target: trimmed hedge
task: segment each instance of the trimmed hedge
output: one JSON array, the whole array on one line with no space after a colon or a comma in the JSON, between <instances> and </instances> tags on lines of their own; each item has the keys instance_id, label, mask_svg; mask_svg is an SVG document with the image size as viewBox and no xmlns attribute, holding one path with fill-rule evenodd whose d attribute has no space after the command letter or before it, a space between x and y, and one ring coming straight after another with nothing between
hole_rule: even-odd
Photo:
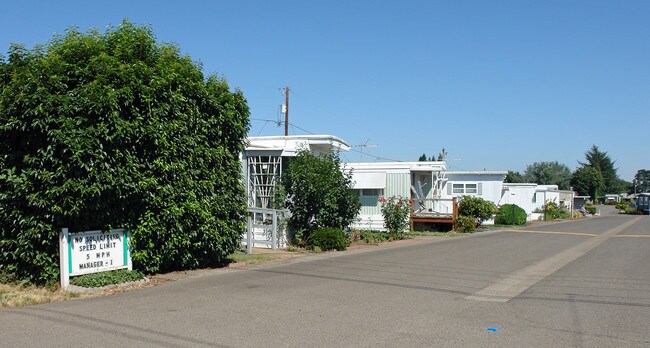
<instances>
[{"instance_id":1,"label":"trimmed hedge","mask_svg":"<svg viewBox=\"0 0 650 348\"><path fill-rule=\"evenodd\" d=\"M349 243L349 239L346 235L341 229L333 228L321 228L314 231L311 235L307 244L309 248L319 247L322 251L335 250L340 250L338 251L346 250Z\"/></svg>"},{"instance_id":2,"label":"trimmed hedge","mask_svg":"<svg viewBox=\"0 0 650 348\"><path fill-rule=\"evenodd\" d=\"M469 216L460 215L456 217L455 226L455 230L458 232L468 233L469 232L475 231L477 226L476 219L476 218Z\"/></svg>"},{"instance_id":3,"label":"trimmed hedge","mask_svg":"<svg viewBox=\"0 0 650 348\"><path fill-rule=\"evenodd\" d=\"M527 220L527 215L524 209L514 204L505 204L500 207L497 212L495 219L495 224L508 225L513 225L513 212L514 214L514 225L525 225ZM514 212L512 211L514 207Z\"/></svg>"},{"instance_id":4,"label":"trimmed hedge","mask_svg":"<svg viewBox=\"0 0 650 348\"><path fill-rule=\"evenodd\" d=\"M158 44L150 28L138 26L126 21L116 28L108 28L105 34L93 29L84 34L73 29L30 51L19 45L10 46L7 62L0 55L0 267L23 281L37 284L58 279L58 233L66 226L71 232L115 228L132 229L133 267L148 273L210 266L220 264L238 247L240 235L245 228L246 205L239 158L249 126L247 102L240 91L231 91L227 82L216 75L205 77L200 66L171 44Z\"/></svg>"}]
</instances>

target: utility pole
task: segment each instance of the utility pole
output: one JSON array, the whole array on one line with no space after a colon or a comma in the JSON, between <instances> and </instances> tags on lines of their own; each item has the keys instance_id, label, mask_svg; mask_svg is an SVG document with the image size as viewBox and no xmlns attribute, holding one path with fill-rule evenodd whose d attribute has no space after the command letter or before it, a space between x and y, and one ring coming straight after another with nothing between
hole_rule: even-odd
<instances>
[{"instance_id":1,"label":"utility pole","mask_svg":"<svg viewBox=\"0 0 650 348\"><path fill-rule=\"evenodd\" d=\"M286 134L283 135L288 136L289 115L289 87L287 86L285 86L285 133Z\"/></svg>"}]
</instances>

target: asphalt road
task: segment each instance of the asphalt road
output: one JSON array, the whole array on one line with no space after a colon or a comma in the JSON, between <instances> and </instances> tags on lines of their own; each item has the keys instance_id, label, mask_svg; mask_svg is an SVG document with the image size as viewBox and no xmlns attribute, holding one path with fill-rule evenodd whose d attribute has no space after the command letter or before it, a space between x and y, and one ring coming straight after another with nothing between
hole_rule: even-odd
<instances>
[{"instance_id":1,"label":"asphalt road","mask_svg":"<svg viewBox=\"0 0 650 348\"><path fill-rule=\"evenodd\" d=\"M268 346L387 347L410 346L449 347L650 347L650 217L617 215L606 209L601 217L578 221L539 225L526 229L484 233L458 238L433 238L406 246L381 247L340 253L328 253L241 270L214 271L156 287L104 297L12 309L0 309L0 347L38 346L57 347L84 346L232 346L255 347Z\"/></svg>"}]
</instances>

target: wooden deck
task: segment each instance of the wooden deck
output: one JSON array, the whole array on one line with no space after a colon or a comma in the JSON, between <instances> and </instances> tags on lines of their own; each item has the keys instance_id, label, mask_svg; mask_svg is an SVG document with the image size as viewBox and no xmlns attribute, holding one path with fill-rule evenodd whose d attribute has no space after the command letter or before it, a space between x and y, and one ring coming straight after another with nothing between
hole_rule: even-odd
<instances>
[{"instance_id":1,"label":"wooden deck","mask_svg":"<svg viewBox=\"0 0 650 348\"><path fill-rule=\"evenodd\" d=\"M453 230L455 227L455 221L458 214L458 209L457 202L456 198L453 198L453 211L451 215L447 215L426 213L422 213L416 214L413 209L413 200L411 199L411 210L410 219L411 223L410 226L410 230L413 231L415 223L438 223L451 224Z\"/></svg>"}]
</instances>

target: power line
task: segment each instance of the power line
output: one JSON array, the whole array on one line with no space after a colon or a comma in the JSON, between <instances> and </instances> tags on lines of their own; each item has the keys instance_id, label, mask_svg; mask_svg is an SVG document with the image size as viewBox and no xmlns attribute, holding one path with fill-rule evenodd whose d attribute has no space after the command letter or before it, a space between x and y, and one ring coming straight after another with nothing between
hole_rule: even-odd
<instances>
[{"instance_id":1,"label":"power line","mask_svg":"<svg viewBox=\"0 0 650 348\"><path fill-rule=\"evenodd\" d=\"M261 121L277 123L282 123L279 121L269 119L253 118L248 118L251 120L257 121Z\"/></svg>"},{"instance_id":2,"label":"power line","mask_svg":"<svg viewBox=\"0 0 650 348\"><path fill-rule=\"evenodd\" d=\"M403 161L373 155L365 152L360 151L351 147L350 150L351 151L367 155L378 160L390 161L395 162L401 162ZM291 126L299 129L309 134L314 135L315 133L309 131L294 124L290 123Z\"/></svg>"},{"instance_id":3,"label":"power line","mask_svg":"<svg viewBox=\"0 0 650 348\"><path fill-rule=\"evenodd\" d=\"M289 123L290 126L291 124L291 126L299 129L309 134L314 135L315 133L309 131L296 125L292 123ZM294 129L294 133L295 135L295 131Z\"/></svg>"},{"instance_id":4,"label":"power line","mask_svg":"<svg viewBox=\"0 0 650 348\"><path fill-rule=\"evenodd\" d=\"M376 159L381 160L395 162L402 162L404 161L378 156L373 155L366 152L362 152L353 148L351 148L350 151L361 153L364 155L372 157Z\"/></svg>"},{"instance_id":5,"label":"power line","mask_svg":"<svg viewBox=\"0 0 650 348\"><path fill-rule=\"evenodd\" d=\"M351 146L350 151L362 154L373 158L379 160L397 162L402 162L404 161L384 157L373 155L366 152L363 152L352 147ZM284 124L282 123L284 122L267 119L254 118L250 118L250 120L263 121L267 123L271 122L279 125ZM316 134L312 132L292 123L289 123L289 125L302 131L311 135L312 135ZM295 128L294 130L294 135L295 133Z\"/></svg>"}]
</instances>

